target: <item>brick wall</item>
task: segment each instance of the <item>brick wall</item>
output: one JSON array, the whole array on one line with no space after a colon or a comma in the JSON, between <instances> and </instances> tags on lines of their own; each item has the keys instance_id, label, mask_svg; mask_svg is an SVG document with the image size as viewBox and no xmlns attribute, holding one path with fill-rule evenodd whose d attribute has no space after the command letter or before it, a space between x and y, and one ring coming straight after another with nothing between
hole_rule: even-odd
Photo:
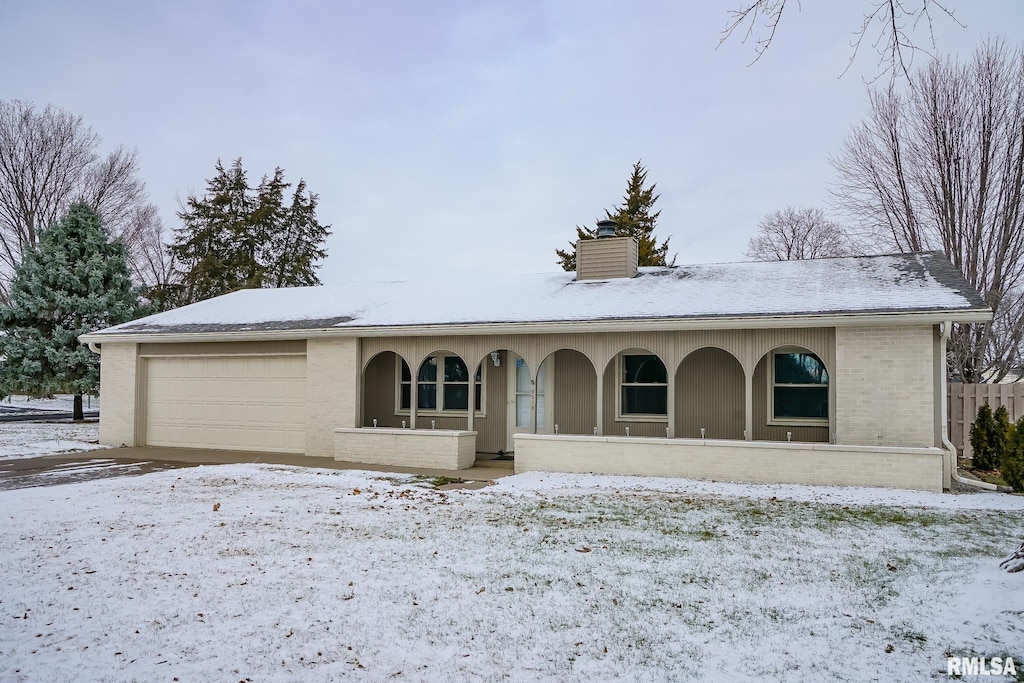
<instances>
[{"instance_id":1,"label":"brick wall","mask_svg":"<svg viewBox=\"0 0 1024 683\"><path fill-rule=\"evenodd\" d=\"M931 326L881 326L875 327L836 328L836 357L833 380L836 394L836 439L839 444L881 446L929 447L935 445L934 429L933 350L934 333Z\"/></svg>"},{"instance_id":2,"label":"brick wall","mask_svg":"<svg viewBox=\"0 0 1024 683\"><path fill-rule=\"evenodd\" d=\"M819 444L556 435L519 434L515 436L515 472L548 471L678 477L762 483L789 483L819 485L873 486L936 491L942 491L943 452L936 448L889 448Z\"/></svg>"},{"instance_id":3,"label":"brick wall","mask_svg":"<svg viewBox=\"0 0 1024 683\"><path fill-rule=\"evenodd\" d=\"M335 449L335 459L340 461L401 467L445 469L452 470L470 468L475 461L476 432L450 430L392 429L374 428L346 429L334 429Z\"/></svg>"},{"instance_id":4,"label":"brick wall","mask_svg":"<svg viewBox=\"0 0 1024 683\"><path fill-rule=\"evenodd\" d=\"M136 412L138 357L138 345L133 343L103 343L101 347L100 366L100 384L102 407L100 414L99 439L101 444L112 446L136 446L136 421L139 417Z\"/></svg>"},{"instance_id":5,"label":"brick wall","mask_svg":"<svg viewBox=\"0 0 1024 683\"><path fill-rule=\"evenodd\" d=\"M359 341L352 338L336 338L332 339L309 339L306 346L307 356L307 419L306 456L334 457L334 429L341 427L357 427L360 392Z\"/></svg>"}]
</instances>

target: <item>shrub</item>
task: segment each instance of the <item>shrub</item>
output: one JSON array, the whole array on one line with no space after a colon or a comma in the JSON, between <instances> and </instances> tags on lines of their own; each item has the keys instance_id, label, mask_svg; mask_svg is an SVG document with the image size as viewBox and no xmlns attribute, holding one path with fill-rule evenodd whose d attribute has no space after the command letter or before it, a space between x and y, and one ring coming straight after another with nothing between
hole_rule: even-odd
<instances>
[{"instance_id":1,"label":"shrub","mask_svg":"<svg viewBox=\"0 0 1024 683\"><path fill-rule=\"evenodd\" d=\"M998 467L1002 456L1009 442L1010 433L1014 426L1010 419L1008 411L1006 407L1001 405L993 412L993 427L988 439L992 462L992 468Z\"/></svg>"},{"instance_id":2,"label":"shrub","mask_svg":"<svg viewBox=\"0 0 1024 683\"><path fill-rule=\"evenodd\" d=\"M970 429L969 438L972 449L972 463L975 468L981 470L992 469L996 463L991 449L990 438L994 432L995 420L990 406L986 403L979 407L976 418Z\"/></svg>"},{"instance_id":3,"label":"shrub","mask_svg":"<svg viewBox=\"0 0 1024 683\"><path fill-rule=\"evenodd\" d=\"M1017 491L1024 491L1024 415L1018 421L1015 426L1011 426L1008 437L1006 446L1003 452L1000 464L1001 473L1004 480Z\"/></svg>"}]
</instances>

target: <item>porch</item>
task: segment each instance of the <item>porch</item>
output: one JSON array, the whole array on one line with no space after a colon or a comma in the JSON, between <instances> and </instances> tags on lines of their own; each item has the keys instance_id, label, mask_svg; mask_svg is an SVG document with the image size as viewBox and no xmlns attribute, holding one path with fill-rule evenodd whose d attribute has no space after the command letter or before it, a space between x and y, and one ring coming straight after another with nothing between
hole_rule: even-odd
<instances>
[{"instance_id":1,"label":"porch","mask_svg":"<svg viewBox=\"0 0 1024 683\"><path fill-rule=\"evenodd\" d=\"M673 440L702 439L760 442L823 443L834 441L834 390L828 370L835 357L834 329L818 329L710 331L501 336L378 338L361 339L361 382L359 402L361 428L379 430L374 442L387 445L385 455L356 455L371 458L412 458L413 446L435 452L445 441L424 432L451 435L443 467L467 466L466 442L470 433L479 455L514 453L518 434L644 437ZM367 451L365 436L358 430L336 430L336 457L352 459L354 453Z\"/></svg>"}]
</instances>

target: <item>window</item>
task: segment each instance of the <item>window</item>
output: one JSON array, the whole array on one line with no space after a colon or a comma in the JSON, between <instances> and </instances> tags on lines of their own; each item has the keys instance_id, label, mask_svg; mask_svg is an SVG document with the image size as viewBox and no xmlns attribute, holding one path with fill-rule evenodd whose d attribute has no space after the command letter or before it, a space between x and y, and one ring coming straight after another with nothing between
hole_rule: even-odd
<instances>
[{"instance_id":1,"label":"window","mask_svg":"<svg viewBox=\"0 0 1024 683\"><path fill-rule=\"evenodd\" d=\"M773 421L784 423L827 423L829 416L828 400L829 388L829 377L824 365L816 355L803 352L773 352L770 376L771 416Z\"/></svg>"},{"instance_id":2,"label":"window","mask_svg":"<svg viewBox=\"0 0 1024 683\"><path fill-rule=\"evenodd\" d=\"M417 378L417 411L432 412L467 412L468 402L469 373L466 365L459 356L437 355L426 358L420 367ZM412 378L410 368L404 360L400 360L399 409L402 413L409 411L412 392ZM475 412L481 411L482 401L482 368L478 366L474 377L475 391Z\"/></svg>"},{"instance_id":3,"label":"window","mask_svg":"<svg viewBox=\"0 0 1024 683\"><path fill-rule=\"evenodd\" d=\"M664 364L656 355L624 354L620 357L620 416L655 416L661 418L667 417L667 372Z\"/></svg>"}]
</instances>

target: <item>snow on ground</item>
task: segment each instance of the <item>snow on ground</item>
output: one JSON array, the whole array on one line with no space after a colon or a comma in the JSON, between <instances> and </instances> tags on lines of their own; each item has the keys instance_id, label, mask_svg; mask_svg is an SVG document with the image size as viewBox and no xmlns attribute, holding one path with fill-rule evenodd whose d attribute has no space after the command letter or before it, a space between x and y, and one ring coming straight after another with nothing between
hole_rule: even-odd
<instances>
[{"instance_id":1,"label":"snow on ground","mask_svg":"<svg viewBox=\"0 0 1024 683\"><path fill-rule=\"evenodd\" d=\"M863 487L833 486L815 486L792 484L752 484L708 481L676 478L568 474L545 472L532 472L498 480L498 489L521 492L557 492L561 494L578 495L615 492L629 493L647 491L655 491L670 494L711 495L759 499L778 499L839 505L876 505L936 508L950 510L999 510L1024 512L1024 496L985 492L970 492L957 494Z\"/></svg>"},{"instance_id":2,"label":"snow on ground","mask_svg":"<svg viewBox=\"0 0 1024 683\"><path fill-rule=\"evenodd\" d=\"M94 422L77 423L67 422L0 422L0 460L12 459L90 450L101 448L98 442L98 423Z\"/></svg>"},{"instance_id":3,"label":"snow on ground","mask_svg":"<svg viewBox=\"0 0 1024 683\"><path fill-rule=\"evenodd\" d=\"M998 572L997 562L1024 538L1024 518L1014 497L982 497L990 509L972 509L974 496L911 495L904 501L879 491L772 487L739 486L665 480L539 474L514 476L479 491L441 491L408 476L232 464L0 493L0 561L5 569L0 597L0 680L332 680L350 677L365 680L946 680L946 655L1010 655L1024 665L1024 575Z\"/></svg>"},{"instance_id":4,"label":"snow on ground","mask_svg":"<svg viewBox=\"0 0 1024 683\"><path fill-rule=\"evenodd\" d=\"M22 395L11 395L0 399L0 408L9 407L51 411L64 411L69 412L73 410L74 400L73 395L56 395L50 398L33 398ZM98 410L100 405L100 397L86 396L82 398L85 411Z\"/></svg>"}]
</instances>

